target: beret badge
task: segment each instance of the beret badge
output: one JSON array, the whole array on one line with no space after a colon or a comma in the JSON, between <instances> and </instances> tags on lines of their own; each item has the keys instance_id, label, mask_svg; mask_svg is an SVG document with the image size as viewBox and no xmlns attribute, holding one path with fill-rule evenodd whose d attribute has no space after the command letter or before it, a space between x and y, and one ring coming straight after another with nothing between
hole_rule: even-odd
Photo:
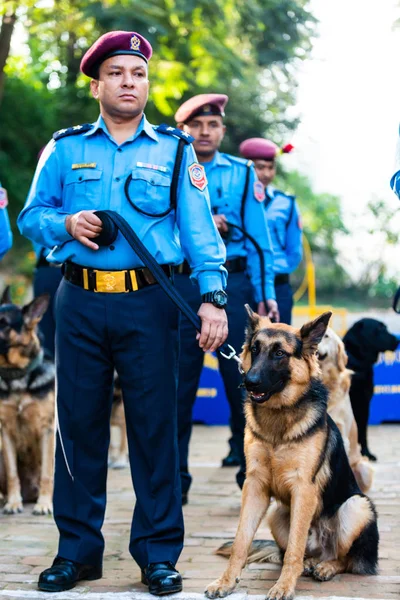
<instances>
[{"instance_id":1,"label":"beret badge","mask_svg":"<svg viewBox=\"0 0 400 600\"><path fill-rule=\"evenodd\" d=\"M140 50L140 39L135 35L133 35L130 41L131 45L131 47L130 45L131 50L138 51Z\"/></svg>"}]
</instances>

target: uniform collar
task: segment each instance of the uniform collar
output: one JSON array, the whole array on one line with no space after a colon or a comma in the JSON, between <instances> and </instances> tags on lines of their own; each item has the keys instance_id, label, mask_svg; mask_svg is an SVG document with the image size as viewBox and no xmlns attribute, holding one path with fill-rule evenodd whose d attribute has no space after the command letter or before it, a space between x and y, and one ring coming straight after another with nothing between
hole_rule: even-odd
<instances>
[{"instance_id":1,"label":"uniform collar","mask_svg":"<svg viewBox=\"0 0 400 600\"><path fill-rule=\"evenodd\" d=\"M144 114L136 132L134 136L125 141L130 141L136 139L140 134L144 133L149 137L155 141L160 141L153 127L147 120ZM98 130L102 130L107 136L111 137L104 120L101 114L100 114L97 120L93 125L93 128L84 134L82 135L88 136L92 135L98 131Z\"/></svg>"},{"instance_id":2,"label":"uniform collar","mask_svg":"<svg viewBox=\"0 0 400 600\"><path fill-rule=\"evenodd\" d=\"M272 199L274 198L276 190L271 184L267 186L265 192L266 190L266 196Z\"/></svg>"},{"instance_id":3,"label":"uniform collar","mask_svg":"<svg viewBox=\"0 0 400 600\"><path fill-rule=\"evenodd\" d=\"M202 163L206 170L209 170L215 167L220 167L231 166L231 162L227 159L225 155L217 151L211 161L204 163Z\"/></svg>"}]
</instances>

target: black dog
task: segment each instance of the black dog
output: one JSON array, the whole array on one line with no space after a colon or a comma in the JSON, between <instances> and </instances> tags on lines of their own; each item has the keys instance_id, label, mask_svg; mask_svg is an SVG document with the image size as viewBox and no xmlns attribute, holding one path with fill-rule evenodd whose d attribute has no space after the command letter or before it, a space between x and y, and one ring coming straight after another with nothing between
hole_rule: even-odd
<instances>
[{"instance_id":1,"label":"black dog","mask_svg":"<svg viewBox=\"0 0 400 600\"><path fill-rule=\"evenodd\" d=\"M377 458L369 451L367 441L367 428L369 417L369 410L374 388L373 375L373 366L376 361L380 352L395 351L399 343L395 336L389 333L385 324L377 320L369 318L364 318L354 323L344 337L343 341L349 358L347 367L355 372L353 376L350 391L350 397L353 411L358 429L358 437L362 454L374 462Z\"/></svg>"}]
</instances>

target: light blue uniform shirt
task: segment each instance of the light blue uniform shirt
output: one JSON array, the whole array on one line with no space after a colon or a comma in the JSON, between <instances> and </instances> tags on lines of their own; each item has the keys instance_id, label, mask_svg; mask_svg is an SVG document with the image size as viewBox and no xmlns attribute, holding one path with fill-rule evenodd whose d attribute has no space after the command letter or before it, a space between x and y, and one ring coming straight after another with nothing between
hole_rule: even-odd
<instances>
[{"instance_id":1,"label":"light blue uniform shirt","mask_svg":"<svg viewBox=\"0 0 400 600\"><path fill-rule=\"evenodd\" d=\"M177 209L160 218L143 215L134 208L125 196L124 187L127 178L131 173L130 195L141 209L153 213L161 213L170 207L170 188L178 143L177 136L157 132L144 116L136 133L119 146L109 133L101 115L90 131L50 141L40 158L26 204L18 219L18 225L22 234L38 244L53 249L47 257L50 262L62 263L68 260L84 266L106 270L130 269L144 266L120 232L113 245L93 251L72 238L65 228L65 216L84 210L112 209L124 217L159 264L179 265L184 254L192 269L192 279L198 281L201 294L226 287L226 272L223 266L226 256L224 245L212 219L208 190L200 191L190 182L189 167L198 160L191 144L185 145L178 184Z\"/></svg>"},{"instance_id":2,"label":"light blue uniform shirt","mask_svg":"<svg viewBox=\"0 0 400 600\"><path fill-rule=\"evenodd\" d=\"M13 238L10 223L6 206L2 208L0 206L0 261L9 250L10 250L12 246ZM1 189L1 183L0 186Z\"/></svg>"},{"instance_id":3,"label":"light blue uniform shirt","mask_svg":"<svg viewBox=\"0 0 400 600\"><path fill-rule=\"evenodd\" d=\"M213 214L224 214L228 221L243 227L241 219L241 212L242 198L245 186L248 161L230 155L217 152L211 162L203 163L207 176ZM256 179L254 168L252 165L247 196L245 201L244 228L259 244L263 251L265 263L266 299L275 299L272 245L270 239L263 205L254 197L254 183ZM253 244L237 230L233 229L231 239L226 243L227 260L247 256L247 270L254 290L255 302L261 302L263 298L262 291L260 262L258 254Z\"/></svg>"},{"instance_id":4,"label":"light blue uniform shirt","mask_svg":"<svg viewBox=\"0 0 400 600\"><path fill-rule=\"evenodd\" d=\"M274 270L275 274L290 274L296 269L302 258L302 231L299 210L296 202L293 196L287 195L281 191L276 189L272 186L266 187L266 199L264 203L265 210L274 252Z\"/></svg>"}]
</instances>

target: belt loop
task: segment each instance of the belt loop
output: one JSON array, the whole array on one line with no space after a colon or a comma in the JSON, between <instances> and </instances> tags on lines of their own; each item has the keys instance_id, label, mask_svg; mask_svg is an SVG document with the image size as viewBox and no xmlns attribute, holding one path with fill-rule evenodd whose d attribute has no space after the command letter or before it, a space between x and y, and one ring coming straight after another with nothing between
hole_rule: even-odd
<instances>
[{"instance_id":1,"label":"belt loop","mask_svg":"<svg viewBox=\"0 0 400 600\"><path fill-rule=\"evenodd\" d=\"M133 291L137 291L139 289L138 287L137 276L135 270L130 270L129 273L131 281Z\"/></svg>"},{"instance_id":2,"label":"belt loop","mask_svg":"<svg viewBox=\"0 0 400 600\"><path fill-rule=\"evenodd\" d=\"M89 290L88 272L88 270L87 268L83 268L83 286L85 290Z\"/></svg>"}]
</instances>

